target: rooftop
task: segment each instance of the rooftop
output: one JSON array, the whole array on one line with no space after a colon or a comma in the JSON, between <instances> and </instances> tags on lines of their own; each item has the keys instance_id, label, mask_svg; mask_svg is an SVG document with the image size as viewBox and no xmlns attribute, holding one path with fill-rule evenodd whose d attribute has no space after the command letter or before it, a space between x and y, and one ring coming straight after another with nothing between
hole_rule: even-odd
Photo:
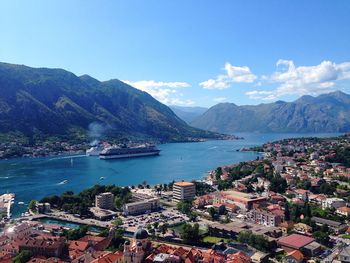
<instances>
[{"instance_id":1,"label":"rooftop","mask_svg":"<svg viewBox=\"0 0 350 263\"><path fill-rule=\"evenodd\" d=\"M335 221L322 218L318 217L313 217L312 216L311 221L313 221L320 224L324 224L328 225L332 227L339 227L343 225L343 223Z\"/></svg>"},{"instance_id":2,"label":"rooftop","mask_svg":"<svg viewBox=\"0 0 350 263\"><path fill-rule=\"evenodd\" d=\"M188 186L192 186L195 184L191 182L175 182L174 185L181 186L181 187Z\"/></svg>"},{"instance_id":3,"label":"rooftop","mask_svg":"<svg viewBox=\"0 0 350 263\"><path fill-rule=\"evenodd\" d=\"M288 252L288 256L290 256L294 258L298 261L300 261L304 259L304 257L302 253L298 250L295 250L293 251L289 253Z\"/></svg>"},{"instance_id":4,"label":"rooftop","mask_svg":"<svg viewBox=\"0 0 350 263\"><path fill-rule=\"evenodd\" d=\"M309 237L302 235L297 234L293 234L286 237L283 237L278 240L278 243L283 246L291 247L296 249L300 249L300 248L305 246L309 244L314 241L314 238Z\"/></svg>"}]
</instances>

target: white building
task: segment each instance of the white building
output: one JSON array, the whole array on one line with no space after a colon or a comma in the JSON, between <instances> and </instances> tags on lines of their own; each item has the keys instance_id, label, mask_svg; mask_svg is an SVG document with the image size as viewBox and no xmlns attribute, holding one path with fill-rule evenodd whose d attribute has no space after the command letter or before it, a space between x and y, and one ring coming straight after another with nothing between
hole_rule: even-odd
<instances>
[{"instance_id":1,"label":"white building","mask_svg":"<svg viewBox=\"0 0 350 263\"><path fill-rule=\"evenodd\" d=\"M350 214L350 207L344 206L337 208L336 211L337 214L342 215L348 217Z\"/></svg>"},{"instance_id":2,"label":"white building","mask_svg":"<svg viewBox=\"0 0 350 263\"><path fill-rule=\"evenodd\" d=\"M123 211L124 215L134 215L141 214L157 210L160 208L160 199L158 198L152 198L144 200L130 203L125 204L123 207Z\"/></svg>"},{"instance_id":3,"label":"white building","mask_svg":"<svg viewBox=\"0 0 350 263\"><path fill-rule=\"evenodd\" d=\"M346 202L343 199L339 198L328 198L322 201L322 209L333 208L337 209L337 208L341 207L346 206Z\"/></svg>"},{"instance_id":4,"label":"white building","mask_svg":"<svg viewBox=\"0 0 350 263\"><path fill-rule=\"evenodd\" d=\"M173 186L173 200L177 202L180 201L188 200L192 200L195 196L196 193L195 184L190 182L175 182Z\"/></svg>"},{"instance_id":5,"label":"white building","mask_svg":"<svg viewBox=\"0 0 350 263\"><path fill-rule=\"evenodd\" d=\"M107 192L95 196L95 206L102 209L106 209L110 210L114 208L114 196L111 192Z\"/></svg>"}]
</instances>

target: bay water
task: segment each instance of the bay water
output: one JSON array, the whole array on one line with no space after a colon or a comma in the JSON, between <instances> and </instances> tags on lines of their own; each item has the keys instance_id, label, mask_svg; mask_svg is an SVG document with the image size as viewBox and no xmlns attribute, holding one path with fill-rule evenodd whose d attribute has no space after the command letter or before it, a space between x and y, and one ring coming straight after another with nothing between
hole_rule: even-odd
<instances>
[{"instance_id":1,"label":"bay water","mask_svg":"<svg viewBox=\"0 0 350 263\"><path fill-rule=\"evenodd\" d=\"M260 155L253 152L243 152L237 151L243 147L257 146L269 141L273 141L285 138L314 136L321 137L332 137L340 134L300 134L274 133L270 134L252 133L241 133L236 135L244 137L244 140L211 141L190 143L175 143L163 144L158 146L161 151L160 156L113 160L101 160L97 157L90 157L83 155L37 158L25 158L5 160L0 161L0 194L8 192L16 193L16 199L12 211L13 215L17 216L26 210L28 204L32 199L39 200L46 196L57 195L67 191L77 192L97 184L114 184L122 186L138 185L144 182L151 185L162 183L168 183L174 180L186 180L201 179L210 171L222 165L227 165L255 159Z\"/></svg>"}]
</instances>

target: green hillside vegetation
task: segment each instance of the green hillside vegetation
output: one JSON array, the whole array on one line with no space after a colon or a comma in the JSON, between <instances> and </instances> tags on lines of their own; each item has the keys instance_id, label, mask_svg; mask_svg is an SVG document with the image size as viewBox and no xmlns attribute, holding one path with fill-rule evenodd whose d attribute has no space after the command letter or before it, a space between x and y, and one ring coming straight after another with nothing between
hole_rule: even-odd
<instances>
[{"instance_id":1,"label":"green hillside vegetation","mask_svg":"<svg viewBox=\"0 0 350 263\"><path fill-rule=\"evenodd\" d=\"M238 106L232 103L221 103L212 107L202 115L189 123L195 127L212 131L228 133L237 132L316 132L346 132L350 131L350 95L344 93L339 91L335 92L321 95L317 97L308 96L304 96L293 102L288 102L278 101L273 103L251 106L247 105L243 106Z\"/></svg>"},{"instance_id":2,"label":"green hillside vegetation","mask_svg":"<svg viewBox=\"0 0 350 263\"><path fill-rule=\"evenodd\" d=\"M63 140L75 140L79 142L87 142L93 137L116 139L153 140L159 142L189 141L212 138L223 138L223 135L205 131L191 127L173 113L171 109L156 100L147 93L134 88L116 79L101 82L87 75L79 77L70 72L61 69L33 68L21 65L16 65L4 63L0 63L0 137L6 141L15 136L19 137L18 142L30 145L52 138ZM94 127L98 127L98 134L90 129Z\"/></svg>"}]
</instances>

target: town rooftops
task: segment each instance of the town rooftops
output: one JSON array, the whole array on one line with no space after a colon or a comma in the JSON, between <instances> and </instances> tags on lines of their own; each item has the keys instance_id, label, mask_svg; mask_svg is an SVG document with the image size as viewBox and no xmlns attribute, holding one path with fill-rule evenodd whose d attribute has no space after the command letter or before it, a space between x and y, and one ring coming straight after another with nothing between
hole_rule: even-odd
<instances>
[{"instance_id":1,"label":"town rooftops","mask_svg":"<svg viewBox=\"0 0 350 263\"><path fill-rule=\"evenodd\" d=\"M88 242L84 241L72 240L74 241L70 241L68 242L69 248L69 250L75 250L84 251L88 248L89 244Z\"/></svg>"},{"instance_id":2,"label":"town rooftops","mask_svg":"<svg viewBox=\"0 0 350 263\"><path fill-rule=\"evenodd\" d=\"M49 239L31 238L26 238L20 242L20 246L31 247L51 248L57 248L61 246L66 241L62 238L54 239Z\"/></svg>"},{"instance_id":3,"label":"town rooftops","mask_svg":"<svg viewBox=\"0 0 350 263\"><path fill-rule=\"evenodd\" d=\"M181 187L189 186L193 186L195 184L191 182L176 182L173 184Z\"/></svg>"},{"instance_id":4,"label":"town rooftops","mask_svg":"<svg viewBox=\"0 0 350 263\"><path fill-rule=\"evenodd\" d=\"M299 194L302 194L309 193L309 191L304 189L297 189L293 191L297 193Z\"/></svg>"},{"instance_id":5,"label":"town rooftops","mask_svg":"<svg viewBox=\"0 0 350 263\"><path fill-rule=\"evenodd\" d=\"M278 244L279 244L282 246L290 247L295 249L299 249L309 244L314 241L314 238L309 237L302 235L297 234L293 234L286 237L283 237L278 240Z\"/></svg>"},{"instance_id":6,"label":"town rooftops","mask_svg":"<svg viewBox=\"0 0 350 263\"><path fill-rule=\"evenodd\" d=\"M117 262L123 258L123 252L118 251L114 253L110 252L92 261L91 263L110 263Z\"/></svg>"}]
</instances>

